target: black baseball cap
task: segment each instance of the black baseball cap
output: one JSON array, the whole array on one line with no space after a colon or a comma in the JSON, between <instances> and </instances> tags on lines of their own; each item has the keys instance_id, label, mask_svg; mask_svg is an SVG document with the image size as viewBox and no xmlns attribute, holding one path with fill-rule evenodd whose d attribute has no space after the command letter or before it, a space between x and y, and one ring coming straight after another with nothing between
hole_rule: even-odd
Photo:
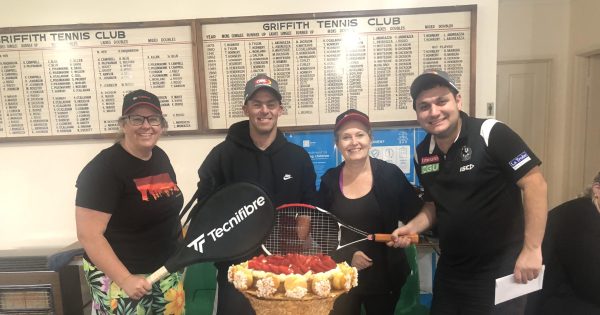
<instances>
[{"instance_id":1,"label":"black baseball cap","mask_svg":"<svg viewBox=\"0 0 600 315\"><path fill-rule=\"evenodd\" d=\"M160 102L157 96L145 90L140 89L131 92L125 95L124 97L122 111L122 115L125 115L136 107L142 105L146 105L152 108L158 112L158 113L162 114Z\"/></svg>"},{"instance_id":2,"label":"black baseball cap","mask_svg":"<svg viewBox=\"0 0 600 315\"><path fill-rule=\"evenodd\" d=\"M262 88L266 88L271 90L271 92L275 95L279 102L281 102L282 98L281 94L280 94L278 82L265 74L258 74L258 75L246 82L244 97L244 104L246 104L249 99L253 96L256 91Z\"/></svg>"},{"instance_id":3,"label":"black baseball cap","mask_svg":"<svg viewBox=\"0 0 600 315\"><path fill-rule=\"evenodd\" d=\"M334 129L334 133L340 129L342 125L352 120L361 122L369 129L371 129L371 126L369 118L367 115L355 109L350 109L337 116L335 125Z\"/></svg>"},{"instance_id":4,"label":"black baseball cap","mask_svg":"<svg viewBox=\"0 0 600 315\"><path fill-rule=\"evenodd\" d=\"M458 93L459 91L453 78L450 77L445 71L439 70L426 70L413 81L410 88L410 93L413 100L413 109L416 109L416 100L418 96L426 87L430 87L434 85L446 86L451 89L454 93Z\"/></svg>"}]
</instances>

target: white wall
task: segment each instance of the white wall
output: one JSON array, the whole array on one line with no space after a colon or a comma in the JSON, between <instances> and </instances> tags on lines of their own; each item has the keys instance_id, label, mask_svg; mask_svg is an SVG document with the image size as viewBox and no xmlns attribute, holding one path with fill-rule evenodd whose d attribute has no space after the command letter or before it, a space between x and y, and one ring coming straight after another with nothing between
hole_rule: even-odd
<instances>
[{"instance_id":1,"label":"white wall","mask_svg":"<svg viewBox=\"0 0 600 315\"><path fill-rule=\"evenodd\" d=\"M547 150L546 159L543 163L544 175L548 183L548 190L550 208L568 199L568 193L563 184L568 176L568 156L566 148L569 140L568 125L568 120L570 109L567 101L569 56L569 44L570 0L501 0L499 4L498 39L498 61L513 61L543 59L551 60L550 78L551 82L549 104L547 137L545 146Z\"/></svg>"},{"instance_id":2,"label":"white wall","mask_svg":"<svg viewBox=\"0 0 600 315\"><path fill-rule=\"evenodd\" d=\"M205 2L188 0L182 1L118 1L114 0L94 1L69 1L65 0L47 1L23 0L16 1L0 0L0 27L8 27L65 24L146 21L215 17L342 11L478 4L477 27L477 113L485 113L485 102L495 102L498 4L496 0L406 0L402 1L368 0L355 1L341 0L310 0L285 2L269 0L259 2L226 0ZM96 154L113 142L106 140L0 143L0 250L30 247L59 246L66 245L76 239L74 217L75 179L82 167ZM197 179L196 171L210 149L223 139L223 135L205 136L175 136L161 139L159 145L165 149L171 158L182 190L188 199L193 193Z\"/></svg>"}]
</instances>

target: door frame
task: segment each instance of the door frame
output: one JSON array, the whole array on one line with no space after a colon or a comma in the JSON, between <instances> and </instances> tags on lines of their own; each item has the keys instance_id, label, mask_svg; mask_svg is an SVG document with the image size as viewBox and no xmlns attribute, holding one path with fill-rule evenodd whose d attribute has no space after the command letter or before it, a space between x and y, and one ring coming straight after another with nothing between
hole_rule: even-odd
<instances>
[{"instance_id":1,"label":"door frame","mask_svg":"<svg viewBox=\"0 0 600 315\"><path fill-rule=\"evenodd\" d=\"M576 54L573 61L573 77L571 89L571 97L568 98L573 100L570 124L570 143L568 173L568 190L569 196L575 196L581 192L583 188L589 185L585 178L591 174L584 174L584 163L580 160L585 157L585 146L586 138L580 136L586 133L587 123L588 125L587 108L590 98L589 90L590 86L590 73L589 75L590 60L593 56L600 55L600 48L595 48L588 51ZM580 123L585 120L584 124Z\"/></svg>"}]
</instances>

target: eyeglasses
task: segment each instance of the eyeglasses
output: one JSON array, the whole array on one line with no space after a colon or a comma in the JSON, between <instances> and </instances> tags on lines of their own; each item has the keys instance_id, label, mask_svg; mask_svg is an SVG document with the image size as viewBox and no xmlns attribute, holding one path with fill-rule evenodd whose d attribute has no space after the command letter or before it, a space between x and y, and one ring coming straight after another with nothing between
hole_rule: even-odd
<instances>
[{"instance_id":1,"label":"eyeglasses","mask_svg":"<svg viewBox=\"0 0 600 315\"><path fill-rule=\"evenodd\" d=\"M139 126L143 125L144 121L147 120L150 126L160 126L162 123L163 117L160 115L152 115L148 116L136 115L128 115L127 117L132 126Z\"/></svg>"}]
</instances>

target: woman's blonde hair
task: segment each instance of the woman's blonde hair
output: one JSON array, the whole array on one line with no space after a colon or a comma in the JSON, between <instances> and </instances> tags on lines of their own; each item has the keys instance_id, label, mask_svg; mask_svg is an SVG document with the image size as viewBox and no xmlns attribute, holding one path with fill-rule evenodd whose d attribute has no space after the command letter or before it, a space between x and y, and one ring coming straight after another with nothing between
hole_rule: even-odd
<instances>
[{"instance_id":1,"label":"woman's blonde hair","mask_svg":"<svg viewBox=\"0 0 600 315\"><path fill-rule=\"evenodd\" d=\"M598 172L598 173L594 178L591 185L587 187L581 195L583 197L594 198L593 194L592 187L594 184L600 184L600 172Z\"/></svg>"}]
</instances>

